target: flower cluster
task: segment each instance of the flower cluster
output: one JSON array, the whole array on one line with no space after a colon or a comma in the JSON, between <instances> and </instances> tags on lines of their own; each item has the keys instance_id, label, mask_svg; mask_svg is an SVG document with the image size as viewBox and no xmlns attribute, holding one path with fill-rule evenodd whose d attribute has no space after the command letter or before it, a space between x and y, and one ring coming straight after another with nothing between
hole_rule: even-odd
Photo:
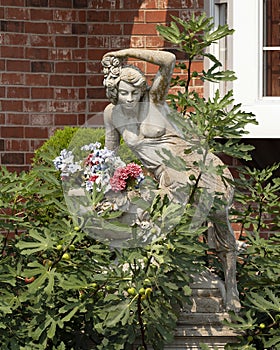
<instances>
[{"instance_id":1,"label":"flower cluster","mask_svg":"<svg viewBox=\"0 0 280 350\"><path fill-rule=\"evenodd\" d=\"M94 188L96 191L106 193L110 190L117 192L125 190L138 188L140 183L144 178L142 170L140 166L134 163L131 163L127 165L111 151L106 148L101 149L101 143L97 142L81 147L81 151L87 153L87 155L78 161L74 161L74 156L72 151L62 150L59 156L53 160L55 168L61 171L61 178L65 180L77 176L82 178L82 182L81 186L86 188L87 192L92 192Z\"/></svg>"},{"instance_id":2,"label":"flower cluster","mask_svg":"<svg viewBox=\"0 0 280 350\"><path fill-rule=\"evenodd\" d=\"M142 182L144 178L142 170L140 166L134 163L130 163L124 167L118 168L115 171L113 177L110 179L110 183L112 190L116 192L131 188L138 188L140 183Z\"/></svg>"},{"instance_id":3,"label":"flower cluster","mask_svg":"<svg viewBox=\"0 0 280 350\"><path fill-rule=\"evenodd\" d=\"M65 149L63 149L58 157L56 157L53 161L54 165L56 169L61 171L61 177L62 179L67 177L71 174L73 174L79 171L82 169L80 164L76 162L74 162L74 156L72 152L73 151L68 151Z\"/></svg>"}]
</instances>

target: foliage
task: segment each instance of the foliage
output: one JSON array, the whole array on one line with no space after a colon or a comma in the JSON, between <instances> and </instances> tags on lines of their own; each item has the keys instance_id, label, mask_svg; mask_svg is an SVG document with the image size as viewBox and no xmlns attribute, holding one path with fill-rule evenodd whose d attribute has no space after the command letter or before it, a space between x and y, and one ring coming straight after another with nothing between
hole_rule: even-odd
<instances>
[{"instance_id":1,"label":"foliage","mask_svg":"<svg viewBox=\"0 0 280 350\"><path fill-rule=\"evenodd\" d=\"M164 39L174 44L177 49L185 53L187 57L186 62L179 62L177 67L181 69L183 78L178 76L172 79L172 86L177 88L175 94L169 94L170 105L176 110L180 112L183 120L177 122L181 127L185 135L192 135L194 126L198 127L196 133L204 143L204 147L208 147L208 151L227 154L235 158L250 159L248 152L254 147L242 143L240 138L248 132L243 128L249 123L257 124L252 113L247 113L241 110L241 104L234 104L233 91L228 91L224 96L220 96L219 90L216 90L214 97L207 100L199 95L192 86L191 82L199 79L216 83L223 81L229 81L235 79L234 72L226 70L222 70L222 64L217 58L205 51L205 49L219 40L233 33L226 25L220 26L213 31L214 24L211 18L207 18L205 13L198 17L193 16L186 22L177 17L172 16L173 20L169 27L160 25L157 26L157 30ZM202 57L208 59L214 64L206 71L202 70L201 72L193 71L192 67L194 61ZM226 141L221 143L222 140Z\"/></svg>"},{"instance_id":2,"label":"foliage","mask_svg":"<svg viewBox=\"0 0 280 350\"><path fill-rule=\"evenodd\" d=\"M280 235L279 231L280 205L279 201L280 185L280 179L274 176L276 170L280 164L276 164L263 170L244 168L240 171L240 179L236 180L239 191L236 191L236 208L234 212L235 220L241 224L241 229L247 248L241 251L239 258L239 284L244 308L238 316L233 316L234 323L229 325L245 333L238 344L229 346L228 349L278 349L280 345L280 269L279 265L280 253Z\"/></svg>"},{"instance_id":3,"label":"foliage","mask_svg":"<svg viewBox=\"0 0 280 350\"><path fill-rule=\"evenodd\" d=\"M7 241L4 234L2 241L2 257L0 267L1 280L0 285L1 302L0 307L0 340L3 349L125 349L138 338L142 336L141 344L151 343L155 349L161 349L164 343L172 339L173 331L177 318L176 308L171 306L188 301L190 276L184 274L186 270L196 271L203 262L204 248L197 240L197 236L201 231L194 233L187 230L187 216L180 226L181 234L174 232L168 237L143 248L115 251L87 237L70 217L63 199L62 189L55 170L51 167L39 165L33 167L32 172L18 175L2 170L0 196L7 209L12 208L1 221L1 226L6 232L6 236L17 233ZM193 265L193 253L197 256L196 266Z\"/></svg>"}]
</instances>

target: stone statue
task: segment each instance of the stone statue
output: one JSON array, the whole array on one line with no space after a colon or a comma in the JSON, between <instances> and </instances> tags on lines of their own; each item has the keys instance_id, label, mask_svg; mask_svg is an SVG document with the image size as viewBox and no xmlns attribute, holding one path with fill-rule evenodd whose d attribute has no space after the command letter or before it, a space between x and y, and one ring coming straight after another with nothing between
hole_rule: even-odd
<instances>
[{"instance_id":1,"label":"stone statue","mask_svg":"<svg viewBox=\"0 0 280 350\"><path fill-rule=\"evenodd\" d=\"M190 149L192 143L183 138L180 131L170 118L170 110L166 102L166 96L168 92L176 58L171 52L136 49L124 49L119 51L106 53L102 61L107 98L111 103L104 109L104 121L106 132L105 146L111 150L117 151L121 136L143 165L154 177L159 184L159 188L164 189L170 198L181 200L184 195L183 189L195 179L199 181L199 187L206 189L210 193L214 191L221 193L226 205L212 214L213 219L208 231L210 246L216 250L223 264L225 279L226 298L225 303L228 310L238 311L240 306L236 280L236 257L237 247L234 235L228 219L228 208L231 202L233 194L233 188L223 180L221 175L210 176L201 174L198 164L202 156L199 152L185 152L186 149ZM158 71L153 80L152 85L148 86L146 79L142 71L135 66L122 64L129 57L151 63L158 66ZM169 165L168 161L163 161L167 154L185 161L186 166L181 169ZM215 167L223 165L222 161L215 155L208 152L205 162ZM231 173L224 167L223 177L232 179Z\"/></svg>"}]
</instances>

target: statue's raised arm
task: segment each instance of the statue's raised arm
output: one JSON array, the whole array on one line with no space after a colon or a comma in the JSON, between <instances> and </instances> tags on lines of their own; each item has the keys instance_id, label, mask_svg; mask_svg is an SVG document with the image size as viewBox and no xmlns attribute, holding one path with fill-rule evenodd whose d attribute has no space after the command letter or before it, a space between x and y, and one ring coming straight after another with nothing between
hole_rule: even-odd
<instances>
[{"instance_id":1,"label":"statue's raised arm","mask_svg":"<svg viewBox=\"0 0 280 350\"><path fill-rule=\"evenodd\" d=\"M124 60L128 58L133 58L154 64L160 67L153 81L152 85L149 90L149 96L150 100L154 103L164 103L169 89L171 79L175 65L176 59L175 55L169 52L165 51L152 50L134 49L128 48L130 49L125 49L108 53L104 55L102 62L103 62L103 66L113 58L115 58L115 67L117 67L118 59L120 64Z\"/></svg>"}]
</instances>

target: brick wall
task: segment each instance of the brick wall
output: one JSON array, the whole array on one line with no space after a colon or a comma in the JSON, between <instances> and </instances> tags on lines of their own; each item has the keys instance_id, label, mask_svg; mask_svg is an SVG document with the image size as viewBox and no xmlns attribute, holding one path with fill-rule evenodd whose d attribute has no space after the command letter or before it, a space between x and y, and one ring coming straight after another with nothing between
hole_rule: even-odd
<instances>
[{"instance_id":1,"label":"brick wall","mask_svg":"<svg viewBox=\"0 0 280 350\"><path fill-rule=\"evenodd\" d=\"M89 118L96 127L103 124L101 113L108 102L102 84L103 77L101 73L100 60L105 52L128 47L158 49L164 48L169 49L156 32L155 27L157 23L168 24L172 15L187 19L191 13L203 10L203 0L0 0L0 72L0 127L0 150L1 154L0 165L6 165L11 170L18 170L28 169L34 151L57 129L69 125L83 125ZM154 67L142 63L141 67L150 77L154 72ZM202 86L197 86L197 90L202 90ZM202 62L196 63L201 66Z\"/></svg>"}]
</instances>

